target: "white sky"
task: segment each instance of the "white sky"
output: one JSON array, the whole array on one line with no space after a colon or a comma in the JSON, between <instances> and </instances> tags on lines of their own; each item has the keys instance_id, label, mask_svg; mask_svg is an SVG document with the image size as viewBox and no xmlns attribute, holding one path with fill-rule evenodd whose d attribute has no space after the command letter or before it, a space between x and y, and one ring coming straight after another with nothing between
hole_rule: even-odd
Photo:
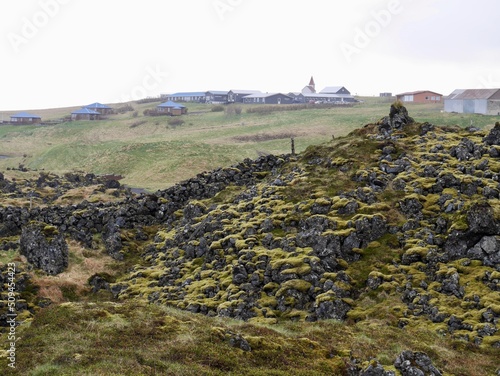
<instances>
[{"instance_id":1,"label":"white sky","mask_svg":"<svg viewBox=\"0 0 500 376\"><path fill-rule=\"evenodd\" d=\"M84 105L95 102L112 103L179 91L250 89L272 92L300 91L314 75L317 91L329 86L344 86L354 94L371 96L386 91L394 93L427 89L447 95L456 88L477 88L500 87L500 0L176 0L0 0L0 68L0 110L20 110Z\"/></svg>"}]
</instances>

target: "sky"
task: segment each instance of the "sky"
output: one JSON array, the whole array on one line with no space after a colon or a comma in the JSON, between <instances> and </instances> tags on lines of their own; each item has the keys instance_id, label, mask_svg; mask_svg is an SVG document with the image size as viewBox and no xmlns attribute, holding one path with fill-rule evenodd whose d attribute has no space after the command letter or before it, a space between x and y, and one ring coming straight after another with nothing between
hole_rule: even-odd
<instances>
[{"instance_id":1,"label":"sky","mask_svg":"<svg viewBox=\"0 0 500 376\"><path fill-rule=\"evenodd\" d=\"M317 91L327 86L345 86L353 95L376 96L382 92L400 93L408 91L429 90L446 95L458 88L500 88L500 1L494 0L207 0L0 0L0 49L0 111L39 109L86 105L94 102L117 103L182 91L195 91L244 89L268 92L299 92L314 77Z\"/></svg>"}]
</instances>

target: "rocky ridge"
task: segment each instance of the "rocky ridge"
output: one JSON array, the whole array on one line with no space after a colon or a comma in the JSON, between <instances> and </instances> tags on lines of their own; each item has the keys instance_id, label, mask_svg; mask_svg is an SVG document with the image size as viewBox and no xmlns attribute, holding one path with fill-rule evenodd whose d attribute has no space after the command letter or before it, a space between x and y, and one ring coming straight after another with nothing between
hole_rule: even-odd
<instances>
[{"instance_id":1,"label":"rocky ridge","mask_svg":"<svg viewBox=\"0 0 500 376\"><path fill-rule=\"evenodd\" d=\"M478 348L500 348L499 320L500 306L500 123L489 132L415 123L403 107L394 105L389 116L328 144L312 147L299 156L268 156L227 168L204 173L166 190L105 204L85 202L68 206L56 205L29 209L10 206L0 208L0 231L5 249L20 249L37 268L45 265L24 240L63 234L96 251L102 248L116 260L126 259L132 252L140 252L142 260L128 273L111 280L98 274L89 280L94 292L105 291L115 300L142 299L153 304L170 305L196 313L270 324L285 320L300 321L335 319L353 323L375 318L402 329L424 325L445 337L466 342ZM393 365L402 374L441 374L424 354L403 352ZM377 363L362 368L352 361L350 375L392 374ZM65 265L63 239L58 236L60 267L43 269L57 274ZM3 186L15 191L15 184L2 178ZM19 300L33 313L37 309L27 300Z\"/></svg>"}]
</instances>

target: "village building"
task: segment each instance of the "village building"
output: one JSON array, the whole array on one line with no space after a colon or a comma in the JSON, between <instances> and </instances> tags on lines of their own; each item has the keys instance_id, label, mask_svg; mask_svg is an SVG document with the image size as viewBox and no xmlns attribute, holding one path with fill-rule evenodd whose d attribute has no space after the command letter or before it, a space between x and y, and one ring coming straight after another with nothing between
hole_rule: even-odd
<instances>
[{"instance_id":1,"label":"village building","mask_svg":"<svg viewBox=\"0 0 500 376\"><path fill-rule=\"evenodd\" d=\"M178 116L182 115L187 113L187 108L183 105L172 101L168 101L163 103L162 103L157 106L157 111L160 113L164 113L165 115Z\"/></svg>"},{"instance_id":2,"label":"village building","mask_svg":"<svg viewBox=\"0 0 500 376\"><path fill-rule=\"evenodd\" d=\"M409 103L421 103L419 104L428 103L443 103L443 95L432 91L426 90L422 90L420 91L406 92L404 93L396 94L396 99L402 102Z\"/></svg>"},{"instance_id":3,"label":"village building","mask_svg":"<svg viewBox=\"0 0 500 376\"><path fill-rule=\"evenodd\" d=\"M74 111L71 114L71 120L99 120L101 115L99 112L86 108L82 108L82 109Z\"/></svg>"},{"instance_id":4,"label":"village building","mask_svg":"<svg viewBox=\"0 0 500 376\"><path fill-rule=\"evenodd\" d=\"M163 94L161 95L162 99L164 99L168 101L191 102L195 102L204 103L206 100L206 92L177 92L179 93L169 94Z\"/></svg>"},{"instance_id":5,"label":"village building","mask_svg":"<svg viewBox=\"0 0 500 376\"><path fill-rule=\"evenodd\" d=\"M320 94L331 94L344 95L351 96L351 93L343 86L332 86L328 87L325 87L322 91L321 89Z\"/></svg>"},{"instance_id":6,"label":"village building","mask_svg":"<svg viewBox=\"0 0 500 376\"><path fill-rule=\"evenodd\" d=\"M254 93L243 97L243 103L250 104L293 104L293 98L287 95L280 93Z\"/></svg>"},{"instance_id":7,"label":"village building","mask_svg":"<svg viewBox=\"0 0 500 376\"><path fill-rule=\"evenodd\" d=\"M223 104L228 102L228 91L207 91L205 94L205 102L208 103L219 104Z\"/></svg>"},{"instance_id":8,"label":"village building","mask_svg":"<svg viewBox=\"0 0 500 376\"><path fill-rule=\"evenodd\" d=\"M114 110L110 107L106 105L97 102L83 107L97 112L103 115L111 114L113 111Z\"/></svg>"},{"instance_id":9,"label":"village building","mask_svg":"<svg viewBox=\"0 0 500 376\"><path fill-rule=\"evenodd\" d=\"M312 76L308 85L304 87L300 93L289 93L288 95L292 97L295 103L333 103L337 104L352 103L357 102L357 101L344 86L336 86L326 87L317 94L315 84L313 77Z\"/></svg>"},{"instance_id":10,"label":"village building","mask_svg":"<svg viewBox=\"0 0 500 376\"><path fill-rule=\"evenodd\" d=\"M41 121L41 117L36 115L25 112L21 112L10 116L10 122L16 124L31 124L40 123Z\"/></svg>"},{"instance_id":11,"label":"village building","mask_svg":"<svg viewBox=\"0 0 500 376\"><path fill-rule=\"evenodd\" d=\"M260 91L256 90L230 90L228 93L228 103L243 103L243 98L246 96L253 94L261 93Z\"/></svg>"},{"instance_id":12,"label":"village building","mask_svg":"<svg viewBox=\"0 0 500 376\"><path fill-rule=\"evenodd\" d=\"M444 100L444 112L469 113L473 113L487 115L500 115L500 89L496 88L497 89L459 89L455 90L448 96Z\"/></svg>"},{"instance_id":13,"label":"village building","mask_svg":"<svg viewBox=\"0 0 500 376\"><path fill-rule=\"evenodd\" d=\"M316 93L315 84L313 77L311 76L309 84L304 87L301 91L302 94L311 94Z\"/></svg>"}]
</instances>

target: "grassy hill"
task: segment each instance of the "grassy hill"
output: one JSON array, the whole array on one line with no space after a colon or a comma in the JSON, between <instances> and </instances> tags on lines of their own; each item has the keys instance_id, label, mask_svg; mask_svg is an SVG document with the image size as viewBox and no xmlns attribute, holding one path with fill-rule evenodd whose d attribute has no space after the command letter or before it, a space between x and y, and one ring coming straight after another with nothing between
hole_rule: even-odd
<instances>
[{"instance_id":1,"label":"grassy hill","mask_svg":"<svg viewBox=\"0 0 500 376\"><path fill-rule=\"evenodd\" d=\"M98 123L75 122L48 127L2 128L4 145L23 142L34 152L20 156L4 161L64 172L74 165L86 171L124 173L128 184L161 188L157 193L131 197L127 192L93 178L9 170L1 180L0 228L2 296L6 302L7 262L16 262L18 314L16 371L8 368L6 347L0 354L0 370L21 375L386 375L432 374L486 376L499 374L500 340L498 321L500 317L500 233L499 144L485 142L496 118L441 113L436 106L408 106L416 122L384 134L375 122L388 113L388 104L368 99L358 107L293 111L259 115L244 112L238 119L200 106L193 108L184 125L168 129L161 118L143 118L126 114ZM39 225L47 241L63 238L68 247L68 267L56 276L30 267L19 246L23 229ZM278 150L289 151L290 134L295 132L299 154L262 157L250 162L241 159ZM220 160L225 168L198 174ZM464 130L471 120L483 130ZM34 208L27 199L29 190L35 193ZM174 185L184 174L191 179ZM5 343L5 327L0 338Z\"/></svg>"},{"instance_id":2,"label":"grassy hill","mask_svg":"<svg viewBox=\"0 0 500 376\"><path fill-rule=\"evenodd\" d=\"M323 143L334 137L344 136L355 129L379 119L386 114L389 102L376 98L361 98L365 101L352 108L314 108L297 111L281 111L263 114L245 112L248 106L242 105L242 113L229 115L224 112L211 112L212 105L188 104L189 114L182 117L185 123L180 126L169 126L167 117L143 117L144 110L154 108L157 103L131 104L134 110L121 114L109 116L107 120L93 122L77 121L48 126L0 126L0 154L10 157L0 160L0 169L14 168L23 165L30 169L46 170L61 174L68 171L77 170L99 174L119 174L124 176L123 183L133 187L145 188L152 191L168 187L199 172L233 164L247 157L252 158L265 154L281 154L290 152L290 137L294 137L296 152L302 152L307 146ZM408 108L419 120L445 125L454 124L464 127L473 124L481 128L494 125L494 119L486 116L441 113L442 105L413 105ZM73 108L36 111L46 120L59 119L69 114Z\"/></svg>"}]
</instances>

